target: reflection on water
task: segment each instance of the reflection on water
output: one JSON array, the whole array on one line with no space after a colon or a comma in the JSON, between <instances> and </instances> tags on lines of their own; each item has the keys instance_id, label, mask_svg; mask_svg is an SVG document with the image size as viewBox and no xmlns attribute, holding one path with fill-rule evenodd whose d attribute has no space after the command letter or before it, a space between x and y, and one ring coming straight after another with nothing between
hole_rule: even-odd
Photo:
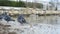
<instances>
[{"instance_id":1,"label":"reflection on water","mask_svg":"<svg viewBox=\"0 0 60 34\"><path fill-rule=\"evenodd\" d=\"M30 17L25 17L28 22L31 23L39 23L50 24L60 24L60 16L52 16L54 15L50 16L42 16L34 15L30 15Z\"/></svg>"}]
</instances>

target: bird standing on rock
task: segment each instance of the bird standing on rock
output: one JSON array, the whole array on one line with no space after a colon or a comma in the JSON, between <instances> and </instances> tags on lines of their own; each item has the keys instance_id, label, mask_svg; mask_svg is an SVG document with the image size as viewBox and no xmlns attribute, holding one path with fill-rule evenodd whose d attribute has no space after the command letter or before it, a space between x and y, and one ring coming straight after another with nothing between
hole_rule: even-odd
<instances>
[{"instance_id":1,"label":"bird standing on rock","mask_svg":"<svg viewBox=\"0 0 60 34\"><path fill-rule=\"evenodd\" d=\"M27 23L23 16L24 15L19 15L17 19L17 21L21 23L21 24L26 23Z\"/></svg>"},{"instance_id":2,"label":"bird standing on rock","mask_svg":"<svg viewBox=\"0 0 60 34\"><path fill-rule=\"evenodd\" d=\"M6 11L3 15L3 19L8 22L11 21L16 21L12 19L11 18L9 15L7 15Z\"/></svg>"},{"instance_id":3,"label":"bird standing on rock","mask_svg":"<svg viewBox=\"0 0 60 34\"><path fill-rule=\"evenodd\" d=\"M12 19L11 18L11 17L7 15L4 17L4 20L8 21L6 22L12 21L16 21Z\"/></svg>"}]
</instances>

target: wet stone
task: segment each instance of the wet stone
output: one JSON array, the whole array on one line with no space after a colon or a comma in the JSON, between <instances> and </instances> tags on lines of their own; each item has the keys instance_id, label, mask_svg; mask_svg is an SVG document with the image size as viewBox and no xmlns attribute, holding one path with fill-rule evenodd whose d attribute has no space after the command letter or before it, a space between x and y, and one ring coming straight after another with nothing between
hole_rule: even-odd
<instances>
[{"instance_id":1,"label":"wet stone","mask_svg":"<svg viewBox=\"0 0 60 34\"><path fill-rule=\"evenodd\" d=\"M1 31L0 34L3 34Z\"/></svg>"},{"instance_id":2,"label":"wet stone","mask_svg":"<svg viewBox=\"0 0 60 34\"><path fill-rule=\"evenodd\" d=\"M0 26L4 26L4 24L0 24Z\"/></svg>"},{"instance_id":3,"label":"wet stone","mask_svg":"<svg viewBox=\"0 0 60 34\"><path fill-rule=\"evenodd\" d=\"M15 32L10 32L7 34L18 34Z\"/></svg>"},{"instance_id":4,"label":"wet stone","mask_svg":"<svg viewBox=\"0 0 60 34\"><path fill-rule=\"evenodd\" d=\"M4 25L4 27L11 27L11 25Z\"/></svg>"}]
</instances>

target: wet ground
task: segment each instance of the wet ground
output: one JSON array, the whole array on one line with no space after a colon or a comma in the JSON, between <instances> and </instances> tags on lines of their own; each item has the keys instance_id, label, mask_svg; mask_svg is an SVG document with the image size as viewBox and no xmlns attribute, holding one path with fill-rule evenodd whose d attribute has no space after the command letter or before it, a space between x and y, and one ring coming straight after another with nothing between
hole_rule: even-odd
<instances>
[{"instance_id":1,"label":"wet ground","mask_svg":"<svg viewBox=\"0 0 60 34\"><path fill-rule=\"evenodd\" d=\"M11 21L8 23L5 20L0 21L0 24L3 24L3 26L8 25L5 27L6 29L5 30L4 29L1 29L2 31L0 31L0 32L2 32L2 33L6 33L6 34L60 34L59 30L60 31L60 16L57 15L57 16L53 16L53 15L52 16L38 16L38 15L31 15L28 17L25 16L26 21L28 22L29 24L24 24L23 25L18 22L17 22L17 20L15 22ZM1 28L4 28L0 25ZM9 25L10 25L10 26ZM8 26L9 26L9 27ZM7 27L7 28L6 27ZM5 32L6 31L6 32Z\"/></svg>"}]
</instances>

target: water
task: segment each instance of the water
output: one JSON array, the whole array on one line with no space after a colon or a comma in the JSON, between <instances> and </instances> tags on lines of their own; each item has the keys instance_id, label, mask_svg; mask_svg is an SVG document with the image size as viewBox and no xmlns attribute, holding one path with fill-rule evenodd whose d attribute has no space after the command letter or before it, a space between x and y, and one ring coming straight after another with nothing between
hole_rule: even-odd
<instances>
[{"instance_id":1,"label":"water","mask_svg":"<svg viewBox=\"0 0 60 34\"><path fill-rule=\"evenodd\" d=\"M48 16L42 16L34 15L30 15L30 17L25 17L28 22L31 23L37 23L48 24L56 25L60 24L60 16L59 15L55 16L54 15Z\"/></svg>"},{"instance_id":2,"label":"water","mask_svg":"<svg viewBox=\"0 0 60 34\"><path fill-rule=\"evenodd\" d=\"M31 15L28 17L25 16L26 21L30 24L26 24L22 25L18 22L16 20L15 22L11 21L9 23L6 23L12 25L11 26L10 28L9 26L10 30L8 30L8 33L11 32L9 33L14 32L17 34L60 34L60 16L59 15L55 16L51 15L52 16L42 16L34 15L35 14ZM6 24L5 22L7 21L2 20L4 21L0 21L0 22L4 24L5 23Z\"/></svg>"}]
</instances>

